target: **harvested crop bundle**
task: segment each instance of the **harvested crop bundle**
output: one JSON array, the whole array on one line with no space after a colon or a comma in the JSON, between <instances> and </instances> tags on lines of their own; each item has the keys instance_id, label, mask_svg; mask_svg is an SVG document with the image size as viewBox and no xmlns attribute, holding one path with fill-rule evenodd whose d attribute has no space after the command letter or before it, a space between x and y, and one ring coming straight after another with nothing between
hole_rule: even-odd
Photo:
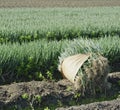
<instances>
[{"instance_id":1,"label":"harvested crop bundle","mask_svg":"<svg viewBox=\"0 0 120 110\"><path fill-rule=\"evenodd\" d=\"M88 94L96 94L96 92L101 92L106 89L107 86L108 88L107 77L108 72L109 74L109 69L108 60L105 58L97 54L80 54L76 55L70 56L64 59L61 65L59 70L62 72L63 76L69 80L73 83L74 83L76 89L81 91L81 92L83 95Z\"/></svg>"}]
</instances>

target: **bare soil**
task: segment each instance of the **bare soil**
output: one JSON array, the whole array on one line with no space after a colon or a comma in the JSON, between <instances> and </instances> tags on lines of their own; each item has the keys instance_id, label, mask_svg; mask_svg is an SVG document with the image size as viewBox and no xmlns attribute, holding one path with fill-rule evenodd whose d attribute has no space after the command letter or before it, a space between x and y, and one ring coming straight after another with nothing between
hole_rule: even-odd
<instances>
[{"instance_id":1,"label":"bare soil","mask_svg":"<svg viewBox=\"0 0 120 110\"><path fill-rule=\"evenodd\" d=\"M120 0L0 0L0 8L2 7L6 8L21 7L88 7L103 6L120 6Z\"/></svg>"},{"instance_id":2,"label":"bare soil","mask_svg":"<svg viewBox=\"0 0 120 110\"><path fill-rule=\"evenodd\" d=\"M72 83L65 79L64 79L57 82L53 81L34 81L28 82L14 83L0 86L0 110L13 110L14 107L16 107L16 110L22 110L26 108L31 107L29 110L32 110L32 106L34 108L44 108L50 106L54 106L54 109L52 107L52 110L53 110L56 108L59 110L80 110L94 110L92 109L101 110L119 110L120 108L120 100L119 98L115 100L111 101L101 102L95 102L91 104L84 105L78 106L73 106L69 108L57 108L59 107L68 107L72 105L83 104L83 102L81 102L81 98L79 96L79 92L75 90L74 86ZM115 94L120 92L120 85L116 85L118 86L114 86L114 89L108 91L107 94L111 94L108 96L114 96ZM120 72L118 72L114 74L116 74L117 74L119 79L116 80L119 81L120 79ZM41 97L39 101L36 98L36 96L40 96ZM109 78L113 78L115 77L111 77ZM114 76L112 75L111 75L109 76ZM115 73L111 73L113 74ZM84 98L83 96L82 98ZM88 101L87 103L89 103Z\"/></svg>"},{"instance_id":3,"label":"bare soil","mask_svg":"<svg viewBox=\"0 0 120 110\"><path fill-rule=\"evenodd\" d=\"M120 99L116 99L116 100L109 101L97 102L89 104L78 106L74 106L67 108L58 108L55 110L120 110Z\"/></svg>"},{"instance_id":4,"label":"bare soil","mask_svg":"<svg viewBox=\"0 0 120 110\"><path fill-rule=\"evenodd\" d=\"M59 100L62 103L68 103L70 99L71 100L75 93L75 90L73 85L67 80L62 80L57 82L53 81L33 81L29 82L15 83L8 85L0 86L0 110L2 109L5 110L9 110L8 108L15 106L19 107L23 109L29 107L31 102L34 107L36 106L38 107L52 105L52 104L57 105ZM41 96L42 100L38 102L34 99L36 95L37 95ZM25 99L21 96L25 94L28 94L29 96L29 98Z\"/></svg>"}]
</instances>

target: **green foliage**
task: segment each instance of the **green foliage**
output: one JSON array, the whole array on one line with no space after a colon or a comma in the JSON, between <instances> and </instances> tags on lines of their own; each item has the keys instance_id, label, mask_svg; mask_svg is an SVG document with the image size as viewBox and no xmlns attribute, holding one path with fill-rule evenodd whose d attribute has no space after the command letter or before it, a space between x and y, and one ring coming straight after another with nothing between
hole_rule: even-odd
<instances>
[{"instance_id":1,"label":"green foliage","mask_svg":"<svg viewBox=\"0 0 120 110\"><path fill-rule=\"evenodd\" d=\"M66 90L68 91L72 91L72 87L71 86L67 86Z\"/></svg>"},{"instance_id":2,"label":"green foliage","mask_svg":"<svg viewBox=\"0 0 120 110\"><path fill-rule=\"evenodd\" d=\"M79 99L81 95L81 93L76 92L74 95L74 99Z\"/></svg>"},{"instance_id":3,"label":"green foliage","mask_svg":"<svg viewBox=\"0 0 120 110\"><path fill-rule=\"evenodd\" d=\"M57 69L58 57L59 56L62 49L64 49L64 47L69 41L64 41L56 42L58 41L49 42L44 40L36 41L28 43L24 43L20 45L19 43L10 44L10 43L0 45L0 77L1 79L0 83L2 83L16 81L16 82L30 80L34 79L37 80L43 80L47 78L48 79L60 78L60 75L62 74L59 74Z\"/></svg>"},{"instance_id":4,"label":"green foliage","mask_svg":"<svg viewBox=\"0 0 120 110\"><path fill-rule=\"evenodd\" d=\"M0 9L0 43L12 42L17 42L21 43L23 42L27 42L40 39L55 40L55 39L59 40L64 39L69 39L78 38L82 36L87 37L94 38L103 36L107 36L112 35L110 36L119 35L120 37L120 19L117 18L120 18L120 8L118 7L110 7L104 8L106 7L101 8L95 7L97 8L58 8L50 9L52 8L40 9L35 8L10 9Z\"/></svg>"},{"instance_id":5,"label":"green foliage","mask_svg":"<svg viewBox=\"0 0 120 110\"><path fill-rule=\"evenodd\" d=\"M26 100L29 106L26 108L25 109L25 110L29 109L34 110L35 107L34 106L35 104L39 104L40 105L42 98L40 95L32 95L26 93L22 94L22 97L21 95L22 99ZM17 109L17 106L16 107Z\"/></svg>"},{"instance_id":6,"label":"green foliage","mask_svg":"<svg viewBox=\"0 0 120 110\"><path fill-rule=\"evenodd\" d=\"M62 101L61 100L57 100L57 105L58 107L62 107L63 105Z\"/></svg>"},{"instance_id":7,"label":"green foliage","mask_svg":"<svg viewBox=\"0 0 120 110\"><path fill-rule=\"evenodd\" d=\"M116 37L108 37L97 39L99 40L86 39L80 38L82 39L76 39L73 41L68 40L56 41L51 41L49 42L45 40L40 40L27 43L21 43L23 44L16 43L10 44L12 43L2 44L0 46L0 83L6 83L16 81L16 82L30 80L34 79L37 80L52 79L50 80L56 79L60 79L61 75L57 70L58 60L62 61L65 57L79 53L97 53L101 54L106 57L107 57L111 64L116 61L119 62L120 60L120 41L119 37L115 36ZM58 58L59 56L59 60Z\"/></svg>"},{"instance_id":8,"label":"green foliage","mask_svg":"<svg viewBox=\"0 0 120 110\"><path fill-rule=\"evenodd\" d=\"M60 56L59 58L59 62L61 63L65 57L76 54L83 53L83 54L92 53L100 54L105 57L109 59L107 60L109 60L111 64L115 62L119 62L120 60L120 38L116 36L117 37L112 37L108 36L110 37L106 37L98 39L83 39L85 38L78 39L74 39L74 41L68 44L64 51L62 51Z\"/></svg>"},{"instance_id":9,"label":"green foliage","mask_svg":"<svg viewBox=\"0 0 120 110\"><path fill-rule=\"evenodd\" d=\"M60 55L60 62L66 57L73 54L80 53L86 53L90 52L95 53L97 52L108 58L111 63L120 61L120 42L119 38L120 34L120 26L119 28L120 23L118 19L120 15L119 13L120 7L109 8L111 7L107 8L69 8L60 9L62 8L48 9L50 8L44 9L33 9L29 8L25 9L26 8L20 9L0 9L0 67L0 83L10 82L17 81L15 82L30 80L34 79L37 80L60 78L60 75L58 75L57 66L58 62L58 58ZM84 38L85 37L95 38L105 36L107 37L103 38L96 40L82 39L81 36ZM73 41L67 40L60 40L63 39L72 39L75 38L80 38ZM116 38L108 37L109 35L114 36L112 35L117 35ZM56 41L50 41L54 39Z\"/></svg>"},{"instance_id":10,"label":"green foliage","mask_svg":"<svg viewBox=\"0 0 120 110\"><path fill-rule=\"evenodd\" d=\"M29 97L30 96L26 93L24 93L23 95L22 93L22 98L27 100Z\"/></svg>"},{"instance_id":11,"label":"green foliage","mask_svg":"<svg viewBox=\"0 0 120 110\"><path fill-rule=\"evenodd\" d=\"M47 79L48 79L52 80L53 78L53 74L49 71L47 71L46 76L47 74Z\"/></svg>"},{"instance_id":12,"label":"green foliage","mask_svg":"<svg viewBox=\"0 0 120 110\"><path fill-rule=\"evenodd\" d=\"M43 98L39 95L35 95L35 100L36 100L40 103L42 99Z\"/></svg>"},{"instance_id":13,"label":"green foliage","mask_svg":"<svg viewBox=\"0 0 120 110\"><path fill-rule=\"evenodd\" d=\"M120 43L120 38L118 37L107 37L109 38L106 37L104 38L102 38L95 42L97 43L95 44L99 44L101 49L100 52L101 54L107 58L109 59L107 60L109 60L111 64L116 62L120 62L120 45L119 47Z\"/></svg>"}]
</instances>

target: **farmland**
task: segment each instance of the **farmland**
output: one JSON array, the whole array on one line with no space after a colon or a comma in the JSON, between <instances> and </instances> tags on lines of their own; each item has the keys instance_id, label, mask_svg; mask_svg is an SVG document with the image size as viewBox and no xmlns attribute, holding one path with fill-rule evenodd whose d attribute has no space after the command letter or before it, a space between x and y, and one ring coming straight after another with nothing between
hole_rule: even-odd
<instances>
[{"instance_id":1,"label":"farmland","mask_svg":"<svg viewBox=\"0 0 120 110\"><path fill-rule=\"evenodd\" d=\"M101 44L99 44L99 39L98 43L89 44L93 46L90 48L102 48L101 50L97 50L111 61L110 63L115 62L119 62L120 58L119 56L120 54L119 42L120 32L120 12L119 14L120 8L118 7L112 7L114 8L109 7L97 8L72 8L48 8L42 9L26 8L4 9L0 9L0 40L1 44L0 48L1 52L0 57L1 61L0 66L1 64L1 71L2 79L7 79L6 76L10 78L14 77L18 77L14 81L23 79L17 76L22 76L26 75L27 79L32 79L35 73L39 75L34 79L39 79L38 77L41 73L44 74L49 71L49 72L54 73L57 69L58 58L62 50L68 50L66 44L70 44L74 46L72 39L79 38L82 45L89 45L88 43L81 40L81 39L85 38L86 40L90 38L93 39L97 39L103 38ZM80 46L83 52L85 47ZM89 50L83 53L91 52ZM74 50L70 50L75 54ZM78 48L79 51L79 46L74 47ZM99 45L101 47L95 47ZM33 74L33 76L30 75L30 73ZM111 41L111 36L113 38ZM104 42L104 38L105 40L107 42ZM114 58L116 55L116 59ZM54 61L50 63L50 61ZM14 80L8 79L12 81ZM95 41L90 41L93 42Z\"/></svg>"},{"instance_id":2,"label":"farmland","mask_svg":"<svg viewBox=\"0 0 120 110\"><path fill-rule=\"evenodd\" d=\"M120 8L118 7L108 8L104 7L102 8L73 8L75 9L69 8L56 8L48 9L50 8L40 9L29 8L27 9L23 8L11 9L0 9L0 26L1 24L0 31L0 41L1 43L9 41L13 42L32 41L36 39L41 39L45 38L49 40L51 39L55 39L59 40L64 39L69 39L78 38L82 36L87 37L93 38L94 37L109 36L120 35L120 26L119 28L120 22Z\"/></svg>"},{"instance_id":3,"label":"farmland","mask_svg":"<svg viewBox=\"0 0 120 110\"><path fill-rule=\"evenodd\" d=\"M44 110L48 110L47 103L51 104L55 101L57 106L58 107L69 105L78 105L82 103L86 103L96 101L109 99L110 100L116 98L119 94L120 88L120 84L118 80L117 85L113 84L111 90L113 89L113 91L109 91L107 95L102 92L99 88L95 88L98 93L97 99L81 100L81 93L77 92L73 89L73 85L69 82L65 81L62 82L62 75L58 69L58 65L62 64L65 58L79 53L83 54L87 54L89 53L97 56L98 55L105 57L108 61L110 68L109 72L116 72L120 71L120 6L120 0L103 0L102 1L96 0L59 0L45 0L43 3L43 0L25 0L0 0L0 85L15 83L9 86L0 86L0 99L0 110L2 106L6 108L8 106L12 109L11 107L18 109L20 102L20 106L24 108L23 102L26 100L27 105L33 110L36 106L43 107L40 110L46 107L46 109ZM65 98L69 100L73 99L73 101L68 102L64 100L60 101L65 97L66 92L68 96ZM4 105L5 99L6 101L9 96L10 98L6 106ZM83 65L90 67L90 71L92 67L86 63ZM25 83L28 81L32 81L33 85L31 83ZM19 93L15 92L20 90L19 95L14 95ZM45 92L45 94L41 94L41 90ZM51 109L52 109L52 105L48 105ZM52 93L51 88L55 89ZM56 99L51 101L51 97L52 98ZM7 91L7 95L5 97L5 93ZM11 88L8 91L6 88ZM90 58L94 61L96 59ZM95 96L88 96L93 98ZM38 82L34 82L33 80L38 81ZM5 88L5 91L1 89ZM63 91L61 93L57 91ZM53 108L56 108L55 104ZM14 106L13 101L16 105ZM13 106L9 105L12 103ZM97 65L101 62L99 61ZM40 85L38 88L38 83ZM44 105L44 101L46 102ZM65 105L63 104L65 101ZM97 68L97 66L94 67ZM45 87L46 91L44 89Z\"/></svg>"},{"instance_id":4,"label":"farmland","mask_svg":"<svg viewBox=\"0 0 120 110\"><path fill-rule=\"evenodd\" d=\"M112 38L110 37L106 38L102 38L96 41L91 40L87 39L84 42L84 39L79 39L72 41L67 40L61 41L54 41L48 42L45 40L41 40L35 41L28 43L24 43L20 45L19 43L12 44L8 43L7 45L5 44L0 45L0 56L1 62L0 60L1 70L1 83L5 82L20 81L35 79L38 80L42 80L41 77L38 76L42 75L45 78L50 78L47 76L47 72L50 72L53 78L55 78L59 79L60 75L61 74L57 71L58 59L61 53L61 59L63 59L68 56L80 53L91 53L95 52L99 53L108 58L111 64L117 62L119 62L120 58L120 47L117 45L120 45L120 41L119 37L116 36Z\"/></svg>"}]
</instances>

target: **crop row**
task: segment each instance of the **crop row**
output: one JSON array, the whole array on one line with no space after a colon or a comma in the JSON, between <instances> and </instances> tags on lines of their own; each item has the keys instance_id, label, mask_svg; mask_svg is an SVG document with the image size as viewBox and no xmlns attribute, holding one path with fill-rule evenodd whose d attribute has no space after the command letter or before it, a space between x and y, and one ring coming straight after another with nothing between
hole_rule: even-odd
<instances>
[{"instance_id":1,"label":"crop row","mask_svg":"<svg viewBox=\"0 0 120 110\"><path fill-rule=\"evenodd\" d=\"M101 38L97 41L98 40L82 39L82 38L72 41L68 40L56 41L51 41L49 42L45 40L41 40L35 41L28 43L22 43L21 45L18 43L10 44L12 43L2 44L0 46L0 83L6 83L6 82L30 80L33 79L38 80L42 80L45 78L49 79L56 78L54 79L59 79L61 76L57 69L58 67L59 59L61 62L61 60L70 55L79 53L83 53L98 52L109 59L110 63L112 63L116 61L120 61L120 41L119 37L116 36L114 37Z\"/></svg>"},{"instance_id":2,"label":"crop row","mask_svg":"<svg viewBox=\"0 0 120 110\"><path fill-rule=\"evenodd\" d=\"M0 74L2 79L0 82L18 81L31 80L31 79L42 80L43 78L43 76L48 78L49 79L48 77L51 77L48 75L47 77L47 73L51 72L55 74L53 76L57 78L58 75L56 71L58 60L57 60L62 48L66 44L64 41L60 42L52 41L54 42L48 42L44 40L40 40L42 41L36 41L28 43L23 43L21 46L19 43L11 44L12 43L2 44L0 46Z\"/></svg>"},{"instance_id":3,"label":"crop row","mask_svg":"<svg viewBox=\"0 0 120 110\"><path fill-rule=\"evenodd\" d=\"M18 42L22 43L23 42L27 42L40 39L46 39L50 40L58 39L56 40L66 39L70 39L82 37L89 37L94 38L103 36L107 36L112 35L110 36L119 35L120 37L120 7L105 7L101 8L95 7L97 8L47 8L43 9L31 8L22 8L4 9L0 9L0 41L1 43L8 42Z\"/></svg>"},{"instance_id":4,"label":"crop row","mask_svg":"<svg viewBox=\"0 0 120 110\"><path fill-rule=\"evenodd\" d=\"M107 58L108 58L110 64L112 64L116 62L120 62L120 38L118 36L114 37L110 37L111 36L107 37L101 38L99 40L97 39L74 39L74 41L72 41L69 45L68 43L66 47L63 52L62 50L59 58L59 61L62 62L64 58L65 58L72 55L81 53L86 54L91 53L95 53L103 56Z\"/></svg>"}]
</instances>

